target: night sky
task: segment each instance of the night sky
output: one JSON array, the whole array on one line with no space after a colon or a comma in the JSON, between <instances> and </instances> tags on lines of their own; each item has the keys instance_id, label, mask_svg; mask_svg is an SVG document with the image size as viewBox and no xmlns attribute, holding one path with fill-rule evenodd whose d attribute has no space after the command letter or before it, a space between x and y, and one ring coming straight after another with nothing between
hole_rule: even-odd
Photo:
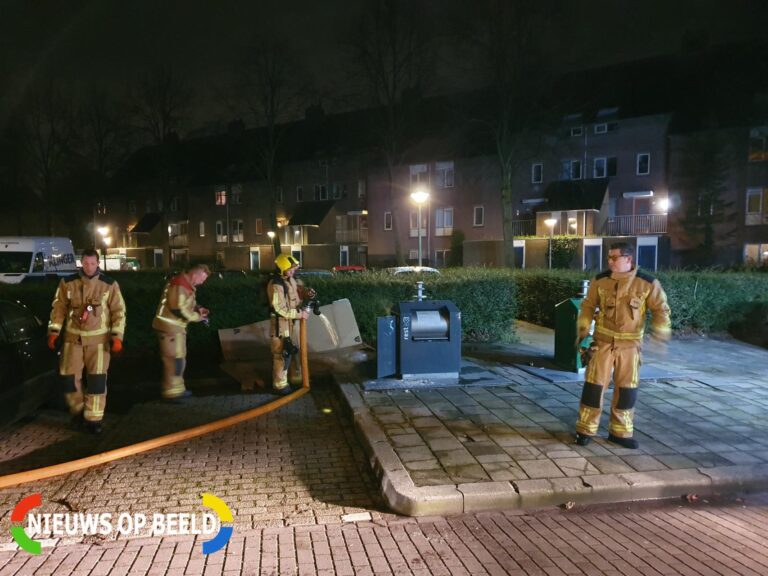
<instances>
[{"instance_id":1,"label":"night sky","mask_svg":"<svg viewBox=\"0 0 768 576\"><path fill-rule=\"evenodd\" d=\"M348 88L340 71L341 46L366 5L361 0L281 1L227 0L0 0L0 86L23 92L32 80L53 76L74 88L96 82L121 88L160 62L188 76L207 104L199 116L223 114L215 104L216 96L245 50L266 29L277 31L294 46L322 89L341 94ZM560 56L562 70L586 67L676 51L686 30L706 31L712 42L741 40L766 34L766 2L759 0L566 0L563 12L553 21L544 41L549 42ZM465 72L454 75L450 69L444 72L437 88L442 91L474 82ZM439 11L446 2L422 1L432 11Z\"/></svg>"}]
</instances>

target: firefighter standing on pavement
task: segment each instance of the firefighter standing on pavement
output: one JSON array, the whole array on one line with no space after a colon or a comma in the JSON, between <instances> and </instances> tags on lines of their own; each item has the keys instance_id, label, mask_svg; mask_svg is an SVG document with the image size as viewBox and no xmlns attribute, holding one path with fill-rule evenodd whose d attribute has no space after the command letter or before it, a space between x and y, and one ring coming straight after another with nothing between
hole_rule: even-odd
<instances>
[{"instance_id":1,"label":"firefighter standing on pavement","mask_svg":"<svg viewBox=\"0 0 768 576\"><path fill-rule=\"evenodd\" d=\"M59 373L65 385L65 396L70 412L78 423L83 422L87 430L97 434L101 432L101 424L104 414L107 392L107 375L110 359L110 338L112 353L121 352L126 318L125 303L117 282L102 273L99 268L99 254L90 248L82 253L82 270L60 281L53 303L48 329L48 346L53 350L63 328L64 339L59 362ZM83 369L87 370L87 389L83 393L82 378Z\"/></svg>"},{"instance_id":2,"label":"firefighter standing on pavement","mask_svg":"<svg viewBox=\"0 0 768 576\"><path fill-rule=\"evenodd\" d=\"M300 268L299 262L291 255L279 254L275 260L276 269L267 286L267 295L271 311L271 351L273 355L273 390L279 394L286 394L291 392L288 380L288 373L291 372L291 381L297 383L300 378L300 369L296 362L292 362L292 357L299 351L292 339L293 328L296 320L308 318L308 312L301 308L302 298L314 298L315 290L300 285L294 277L294 273Z\"/></svg>"},{"instance_id":3,"label":"firefighter standing on pavement","mask_svg":"<svg viewBox=\"0 0 768 576\"><path fill-rule=\"evenodd\" d=\"M596 275L581 306L578 322L578 343L587 337L593 318L595 322L590 361L587 366L576 428L576 443L585 447L598 430L604 394L613 373L614 387L608 440L627 448L638 448L638 442L633 437L633 416L637 397L640 356L647 311L651 312L653 337L666 342L671 336L670 311L665 293L658 280L633 265L634 251L632 245L623 242L611 244L608 254L609 270Z\"/></svg>"},{"instance_id":4,"label":"firefighter standing on pavement","mask_svg":"<svg viewBox=\"0 0 768 576\"><path fill-rule=\"evenodd\" d=\"M196 304L196 287L204 283L210 274L209 268L205 265L194 265L187 271L174 276L165 286L157 312L151 327L157 332L163 366L162 395L164 399L173 400L185 398L192 395L191 391L186 390L183 377L186 364L187 347L186 342L187 327L190 322L206 322L210 311Z\"/></svg>"}]
</instances>

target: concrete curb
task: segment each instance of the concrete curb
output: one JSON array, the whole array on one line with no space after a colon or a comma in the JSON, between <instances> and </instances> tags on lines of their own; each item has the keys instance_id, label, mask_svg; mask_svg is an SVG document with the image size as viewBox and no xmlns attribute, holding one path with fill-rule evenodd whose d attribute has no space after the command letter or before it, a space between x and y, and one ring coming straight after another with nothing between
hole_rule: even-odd
<instances>
[{"instance_id":1,"label":"concrete curb","mask_svg":"<svg viewBox=\"0 0 768 576\"><path fill-rule=\"evenodd\" d=\"M340 382L335 378L336 384L352 415L356 433L363 444L374 472L380 483L381 491L389 507L395 512L410 516L448 515L502 509L529 509L574 504L610 503L679 497L693 494L704 496L726 492L739 492L765 489L768 484L768 464L743 465L614 474L601 474L545 479L535 479L512 481L495 481L420 487L414 485L410 475L390 443L389 439L368 409L357 384Z\"/></svg>"}]
</instances>

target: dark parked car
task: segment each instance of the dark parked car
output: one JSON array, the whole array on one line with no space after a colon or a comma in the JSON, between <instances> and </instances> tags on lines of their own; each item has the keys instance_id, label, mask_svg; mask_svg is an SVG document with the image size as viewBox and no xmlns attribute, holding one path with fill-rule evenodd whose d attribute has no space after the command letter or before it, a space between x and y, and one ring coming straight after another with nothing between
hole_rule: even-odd
<instances>
[{"instance_id":1,"label":"dark parked car","mask_svg":"<svg viewBox=\"0 0 768 576\"><path fill-rule=\"evenodd\" d=\"M57 390L56 381L56 357L47 347L46 326L24 306L15 302L0 300L0 427L31 413L47 401L56 399Z\"/></svg>"}]
</instances>

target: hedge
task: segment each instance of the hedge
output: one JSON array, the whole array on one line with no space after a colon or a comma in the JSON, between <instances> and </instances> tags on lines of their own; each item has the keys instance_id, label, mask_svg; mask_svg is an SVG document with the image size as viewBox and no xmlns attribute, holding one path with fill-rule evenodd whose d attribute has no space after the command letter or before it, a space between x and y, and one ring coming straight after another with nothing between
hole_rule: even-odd
<instances>
[{"instance_id":1,"label":"hedge","mask_svg":"<svg viewBox=\"0 0 768 576\"><path fill-rule=\"evenodd\" d=\"M576 294L584 277L583 272L563 270L518 270L482 268L445 269L441 275L427 275L422 278L428 298L453 300L462 314L463 338L467 341L510 341L514 339L514 322L517 318L552 328L555 304ZM674 330L679 331L714 332L726 330L738 323L748 323L756 310L764 310L768 299L768 275L748 272L694 272L670 271L658 275L669 297ZM213 275L198 291L198 301L211 310L211 326L194 325L190 330L189 345L193 353L219 357L217 329L234 327L265 319L268 314L263 278L256 276L220 279ZM374 272L356 275L310 278L305 282L317 289L321 305L343 298L350 299L363 340L370 342L375 341L376 317L394 313L398 302L412 299L416 292L416 277ZM138 352L157 347L151 324L165 280L163 274L154 271L112 273L119 282L125 298L128 312L126 347ZM0 284L0 298L22 301L42 319L48 318L56 284L48 282L16 284Z\"/></svg>"}]
</instances>

